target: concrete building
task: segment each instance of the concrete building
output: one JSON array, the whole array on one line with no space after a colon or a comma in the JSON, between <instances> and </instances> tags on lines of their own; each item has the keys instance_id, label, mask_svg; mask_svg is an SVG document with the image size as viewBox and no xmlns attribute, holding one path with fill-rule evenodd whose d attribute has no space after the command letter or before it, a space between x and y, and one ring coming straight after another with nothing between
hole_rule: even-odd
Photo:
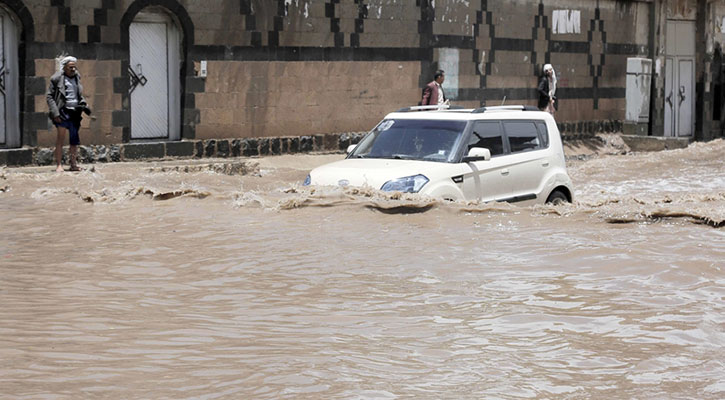
<instances>
[{"instance_id":1,"label":"concrete building","mask_svg":"<svg viewBox=\"0 0 725 400\"><path fill-rule=\"evenodd\" d=\"M83 84L94 113L84 119L81 132L82 144L116 151L111 159L267 154L346 147L354 134L372 128L388 111L418 103L422 87L439 67L447 72L444 88L454 104L473 107L502 104L536 104L536 86L543 63L552 63L558 75L559 110L556 117L565 137L605 131L707 140L723 136L725 81L722 52L725 37L725 0L654 0L632 1L590 0L12 0L0 0L1 60L0 73L0 164L45 163L39 149L54 146L55 132L48 119L45 92L59 54L76 55ZM100 157L86 154L90 161Z\"/></svg>"}]
</instances>

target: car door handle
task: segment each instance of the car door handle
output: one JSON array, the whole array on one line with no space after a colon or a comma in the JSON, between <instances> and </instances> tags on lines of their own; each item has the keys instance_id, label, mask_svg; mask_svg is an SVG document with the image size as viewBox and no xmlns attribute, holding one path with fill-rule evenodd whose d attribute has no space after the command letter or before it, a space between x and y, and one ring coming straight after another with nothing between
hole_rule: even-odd
<instances>
[{"instance_id":1,"label":"car door handle","mask_svg":"<svg viewBox=\"0 0 725 400\"><path fill-rule=\"evenodd\" d=\"M507 169L502 169L501 171L501 175L507 175L509 174L509 170Z\"/></svg>"},{"instance_id":2,"label":"car door handle","mask_svg":"<svg viewBox=\"0 0 725 400\"><path fill-rule=\"evenodd\" d=\"M549 162L547 161L542 161L542 167L547 167L549 166Z\"/></svg>"}]
</instances>

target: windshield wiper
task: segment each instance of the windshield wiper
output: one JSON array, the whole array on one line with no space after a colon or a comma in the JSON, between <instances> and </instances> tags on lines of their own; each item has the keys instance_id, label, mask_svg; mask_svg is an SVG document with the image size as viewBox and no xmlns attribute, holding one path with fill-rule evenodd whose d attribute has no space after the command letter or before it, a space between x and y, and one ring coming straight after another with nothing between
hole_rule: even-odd
<instances>
[{"instance_id":1,"label":"windshield wiper","mask_svg":"<svg viewBox=\"0 0 725 400\"><path fill-rule=\"evenodd\" d=\"M367 155L357 155L352 158L362 158L383 159L399 159L410 160L419 159L418 157L414 157L409 155L401 154L395 154L387 156L373 156Z\"/></svg>"}]
</instances>

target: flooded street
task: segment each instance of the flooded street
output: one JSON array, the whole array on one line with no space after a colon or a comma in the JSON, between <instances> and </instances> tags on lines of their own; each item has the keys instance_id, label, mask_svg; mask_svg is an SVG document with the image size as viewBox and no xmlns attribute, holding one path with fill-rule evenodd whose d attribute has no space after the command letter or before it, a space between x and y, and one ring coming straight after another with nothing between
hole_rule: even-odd
<instances>
[{"instance_id":1,"label":"flooded street","mask_svg":"<svg viewBox=\"0 0 725 400\"><path fill-rule=\"evenodd\" d=\"M575 190L575 204L521 208L507 204L442 203L414 196L396 197L368 189L303 188L300 184L311 167L342 158L340 154L175 162L97 164L80 173L51 173L52 167L0 168L0 399L397 399L679 398L722 399L725 393L725 141L720 140L657 153L603 154L567 162Z\"/></svg>"}]
</instances>

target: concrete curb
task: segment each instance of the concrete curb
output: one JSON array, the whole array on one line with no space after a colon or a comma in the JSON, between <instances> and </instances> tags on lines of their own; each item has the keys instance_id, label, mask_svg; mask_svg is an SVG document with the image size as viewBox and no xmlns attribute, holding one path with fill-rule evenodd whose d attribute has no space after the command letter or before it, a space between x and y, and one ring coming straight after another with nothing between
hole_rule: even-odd
<instances>
[{"instance_id":1,"label":"concrete curb","mask_svg":"<svg viewBox=\"0 0 725 400\"><path fill-rule=\"evenodd\" d=\"M350 144L356 144L367 132L353 132L349 133L291 137L231 139L186 140L177 142L143 142L112 145L99 145L79 146L79 162L86 164L104 162L183 159L220 158L245 156L249 157L313 152L318 151L345 151ZM17 149L0 149L0 165L13 166L50 165L54 163L53 148L41 148L28 147ZM631 150L636 152L659 151L687 147L692 140L688 138L680 138L627 135L619 135ZM592 135L574 135L562 133L564 142L592 137ZM68 147L64 147L64 160L67 160Z\"/></svg>"},{"instance_id":2,"label":"concrete curb","mask_svg":"<svg viewBox=\"0 0 725 400\"><path fill-rule=\"evenodd\" d=\"M621 137L627 146L634 152L647 152L668 150L686 148L693 139L688 138L668 137L638 136L640 135L621 135Z\"/></svg>"},{"instance_id":3,"label":"concrete curb","mask_svg":"<svg viewBox=\"0 0 725 400\"><path fill-rule=\"evenodd\" d=\"M348 133L291 137L232 139L187 140L176 142L166 142L160 141L131 143L112 145L97 145L79 146L79 162L86 164L101 162L183 159L220 158L245 156L249 157L313 152L318 151L345 151L350 144L357 143L368 132L352 132ZM54 148L25 147L17 149L0 149L0 165L13 166L50 165L54 164ZM67 163L69 147L65 146L63 160Z\"/></svg>"}]
</instances>

